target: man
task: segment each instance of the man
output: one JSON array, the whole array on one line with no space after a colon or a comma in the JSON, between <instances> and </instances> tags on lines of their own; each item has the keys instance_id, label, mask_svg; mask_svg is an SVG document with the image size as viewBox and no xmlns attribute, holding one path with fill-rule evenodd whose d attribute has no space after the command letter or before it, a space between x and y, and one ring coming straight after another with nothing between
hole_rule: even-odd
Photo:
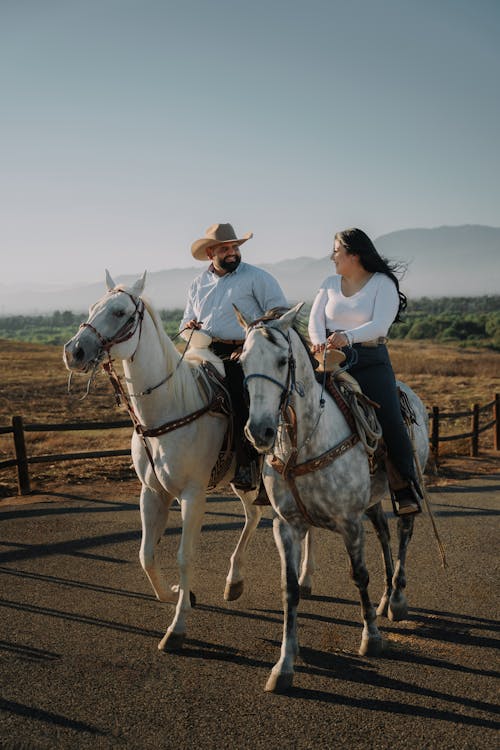
<instances>
[{"instance_id":1,"label":"man","mask_svg":"<svg viewBox=\"0 0 500 750\"><path fill-rule=\"evenodd\" d=\"M212 337L211 349L224 361L227 381L233 405L235 441L237 468L233 482L237 488L245 490L255 489L259 484L258 457L256 452L244 437L243 429L248 417L248 409L244 397L242 367L232 356L244 343L244 332L237 320L233 306L234 302L247 320L255 320L274 307L288 307L287 301L276 279L264 270L241 261L240 246L253 237L251 232L238 239L230 223L212 225L207 229L204 237L194 242L190 250L194 258L201 261L210 260L210 265L191 284L180 329L201 329Z\"/></svg>"}]
</instances>

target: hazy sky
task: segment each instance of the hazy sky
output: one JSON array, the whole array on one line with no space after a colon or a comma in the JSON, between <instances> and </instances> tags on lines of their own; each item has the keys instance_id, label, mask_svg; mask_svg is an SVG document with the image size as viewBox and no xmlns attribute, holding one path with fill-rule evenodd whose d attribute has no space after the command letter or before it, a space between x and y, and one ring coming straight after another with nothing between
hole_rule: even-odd
<instances>
[{"instance_id":1,"label":"hazy sky","mask_svg":"<svg viewBox=\"0 0 500 750\"><path fill-rule=\"evenodd\" d=\"M329 252L334 231L355 224L374 237L397 229L475 223L500 226L500 1L485 0L0 0L0 202L1 284L23 282L70 284L101 279L107 266L113 275L195 265L189 247L211 223L230 221L240 234L254 230L255 238L245 246L244 258L259 263L306 255L320 258Z\"/></svg>"}]
</instances>

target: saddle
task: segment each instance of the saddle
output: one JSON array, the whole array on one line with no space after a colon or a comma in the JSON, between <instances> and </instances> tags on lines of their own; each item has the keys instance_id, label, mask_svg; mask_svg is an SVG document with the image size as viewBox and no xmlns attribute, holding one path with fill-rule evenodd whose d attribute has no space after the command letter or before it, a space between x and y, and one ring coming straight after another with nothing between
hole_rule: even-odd
<instances>
[{"instance_id":1,"label":"saddle","mask_svg":"<svg viewBox=\"0 0 500 750\"><path fill-rule=\"evenodd\" d=\"M382 438L382 431L375 410L380 406L367 397L363 392L357 380L339 366L345 361L345 355L341 350L330 349L312 354L316 378L319 383L324 385L325 389L332 397L343 414L353 433L358 435L368 455L370 470L370 474L375 474L378 469L384 466L387 454L384 442Z\"/></svg>"},{"instance_id":2,"label":"saddle","mask_svg":"<svg viewBox=\"0 0 500 750\"><path fill-rule=\"evenodd\" d=\"M380 406L365 395L356 379L351 375L341 369L340 364L346 359L342 351L333 349L322 352L312 355L316 363L315 374L317 381L324 384L327 391L332 397L342 412L352 431L358 435L368 454L370 472L372 476L380 469L386 470L390 486L401 484L401 478L398 471L390 459L382 435L382 431L375 412ZM405 393L398 387L398 393L402 417L408 429L412 423L417 424L416 416Z\"/></svg>"},{"instance_id":3,"label":"saddle","mask_svg":"<svg viewBox=\"0 0 500 750\"><path fill-rule=\"evenodd\" d=\"M215 415L219 414L228 417L228 425L218 457L212 471L207 489L212 489L218 485L229 471L232 463L234 454L233 443L233 435L234 431L233 424L232 405L230 395L225 384L225 379L211 362L203 361L199 369L199 384L208 398L211 398L216 407L208 413Z\"/></svg>"}]
</instances>

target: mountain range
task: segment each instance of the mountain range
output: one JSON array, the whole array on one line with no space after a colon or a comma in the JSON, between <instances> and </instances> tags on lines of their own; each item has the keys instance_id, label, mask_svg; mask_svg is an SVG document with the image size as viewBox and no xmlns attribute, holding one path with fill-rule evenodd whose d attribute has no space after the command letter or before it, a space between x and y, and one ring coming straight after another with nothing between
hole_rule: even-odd
<instances>
[{"instance_id":1,"label":"mountain range","mask_svg":"<svg viewBox=\"0 0 500 750\"><path fill-rule=\"evenodd\" d=\"M406 271L401 283L401 288L409 298L431 297L478 296L498 294L500 286L500 228L477 225L451 226L429 229L409 229L397 231L376 238L375 244L380 254L392 261L398 261L406 265ZM0 315L46 313L58 310L84 311L104 293L104 283L101 279L95 283L48 290L38 287L35 282L24 289L11 289L5 285L0 285ZM335 271L329 255L322 258L300 257L274 263L259 264L277 278L290 302L312 301L323 280ZM184 308L188 287L193 279L202 269L201 264L189 267L148 273L146 291L148 297L158 309ZM139 268L136 275L115 277L117 283L127 283L136 280L144 270Z\"/></svg>"}]
</instances>

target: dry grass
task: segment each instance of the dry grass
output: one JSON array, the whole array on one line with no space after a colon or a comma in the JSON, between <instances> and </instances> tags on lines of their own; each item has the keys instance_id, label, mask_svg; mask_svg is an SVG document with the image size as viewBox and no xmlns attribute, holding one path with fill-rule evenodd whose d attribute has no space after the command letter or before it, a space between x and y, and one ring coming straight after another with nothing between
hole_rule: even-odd
<instances>
[{"instance_id":1,"label":"dry grass","mask_svg":"<svg viewBox=\"0 0 500 750\"><path fill-rule=\"evenodd\" d=\"M114 393L109 382L101 371L89 396L82 401L86 383L83 377L74 377L71 395L67 391L68 376L62 361L62 350L56 347L18 342L0 341L0 366L2 374L2 385L0 391L0 426L9 426L13 415L21 415L26 423L57 423L81 421L114 421L126 418L126 410L115 405ZM395 342L389 346L397 377L409 384L421 397L428 408L438 404L443 411L461 411L469 409L472 403L486 404L493 399L495 392L500 392L500 353L468 350L424 342ZM133 478L129 458L116 458L31 465L32 486L46 486L54 481L78 484L97 479L108 481ZM47 433L26 433L28 455L50 454L81 450L128 448L132 429L119 430ZM14 468L0 471L0 495L16 493L16 477ZM0 460L13 457L12 435L0 436ZM443 433L467 431L469 424L467 419L463 425L443 424ZM442 452L468 451L468 444L444 443ZM480 446L486 449L491 448L491 430L481 435Z\"/></svg>"}]
</instances>

